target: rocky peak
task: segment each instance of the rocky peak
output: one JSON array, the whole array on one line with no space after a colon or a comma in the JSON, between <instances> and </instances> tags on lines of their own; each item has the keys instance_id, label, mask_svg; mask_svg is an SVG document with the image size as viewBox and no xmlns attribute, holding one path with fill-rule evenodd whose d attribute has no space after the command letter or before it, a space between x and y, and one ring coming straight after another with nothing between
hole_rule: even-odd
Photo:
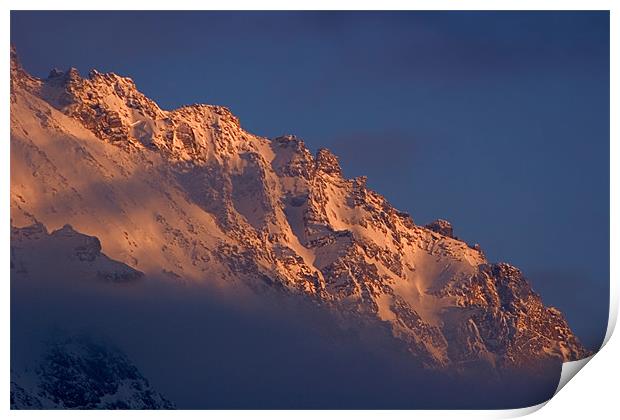
<instances>
[{"instance_id":1,"label":"rocky peak","mask_svg":"<svg viewBox=\"0 0 620 420\"><path fill-rule=\"evenodd\" d=\"M48 79L51 79L61 77L65 74L64 73L63 71L56 68L52 68L54 69L51 69L48 75Z\"/></svg>"},{"instance_id":2,"label":"rocky peak","mask_svg":"<svg viewBox=\"0 0 620 420\"><path fill-rule=\"evenodd\" d=\"M50 81L56 84L74 84L80 82L82 78L79 72L74 66L65 71L55 68L51 69L46 80L46 81Z\"/></svg>"},{"instance_id":3,"label":"rocky peak","mask_svg":"<svg viewBox=\"0 0 620 420\"><path fill-rule=\"evenodd\" d=\"M284 135L271 140L272 147L278 158L272 164L277 173L282 176L300 177L306 180L310 179L315 166L314 162L314 158L305 145L302 139L293 135Z\"/></svg>"},{"instance_id":4,"label":"rocky peak","mask_svg":"<svg viewBox=\"0 0 620 420\"><path fill-rule=\"evenodd\" d=\"M89 73L88 79L95 84L103 84L112 87L117 95L122 98L126 98L135 95L139 95L143 96L138 90L133 80L128 77L124 77L112 72L102 73L93 68Z\"/></svg>"},{"instance_id":5,"label":"rocky peak","mask_svg":"<svg viewBox=\"0 0 620 420\"><path fill-rule=\"evenodd\" d=\"M278 137L271 140L273 145L281 149L284 149L292 153L292 155L302 160L310 166L314 166L314 157L306 147L304 142L301 138L294 135L286 135Z\"/></svg>"},{"instance_id":6,"label":"rocky peak","mask_svg":"<svg viewBox=\"0 0 620 420\"><path fill-rule=\"evenodd\" d=\"M354 177L353 182L354 188L357 190L365 190L367 187L367 176L359 176L355 178Z\"/></svg>"},{"instance_id":7,"label":"rocky peak","mask_svg":"<svg viewBox=\"0 0 620 420\"><path fill-rule=\"evenodd\" d=\"M324 148L320 148L317 152L315 160L315 166L317 170L331 175L342 175L341 167L336 156L329 150Z\"/></svg>"},{"instance_id":8,"label":"rocky peak","mask_svg":"<svg viewBox=\"0 0 620 420\"><path fill-rule=\"evenodd\" d=\"M51 105L66 114L77 119L87 128L102 140L111 142L123 147L135 147L141 143L150 144L155 120L162 117L163 113L156 104L139 92L131 79L119 76L113 73L101 73L96 70L91 70L87 78L82 78L77 69L72 67L66 71L52 69L47 78L39 82L39 86L34 89L30 89Z\"/></svg>"},{"instance_id":9,"label":"rocky peak","mask_svg":"<svg viewBox=\"0 0 620 420\"><path fill-rule=\"evenodd\" d=\"M240 122L238 117L232 113L230 109L224 106L214 105L201 105L206 107L212 111L212 112L228 121L232 122L235 126L240 127Z\"/></svg>"},{"instance_id":10,"label":"rocky peak","mask_svg":"<svg viewBox=\"0 0 620 420\"><path fill-rule=\"evenodd\" d=\"M452 225L449 221L442 219L438 219L424 226L426 228L440 234L452 238L456 238L453 234L453 229Z\"/></svg>"},{"instance_id":11,"label":"rocky peak","mask_svg":"<svg viewBox=\"0 0 620 420\"><path fill-rule=\"evenodd\" d=\"M35 78L30 75L24 70L22 66L15 48L12 44L11 46L10 55L11 83L11 90L18 86L19 86L28 90L33 90L37 88L39 84L39 80Z\"/></svg>"},{"instance_id":12,"label":"rocky peak","mask_svg":"<svg viewBox=\"0 0 620 420\"><path fill-rule=\"evenodd\" d=\"M222 106L197 103L190 105L184 106L173 111L172 114L176 114L191 118L196 117L206 120L211 116L215 116L217 120L215 123L215 128L222 128L222 123L227 123L238 128L240 127L240 120L231 112L229 108Z\"/></svg>"},{"instance_id":13,"label":"rocky peak","mask_svg":"<svg viewBox=\"0 0 620 420\"><path fill-rule=\"evenodd\" d=\"M71 82L72 81L73 82L81 80L82 78L80 74L78 69L74 67L71 67L67 70L66 75L66 79Z\"/></svg>"},{"instance_id":14,"label":"rocky peak","mask_svg":"<svg viewBox=\"0 0 620 420\"><path fill-rule=\"evenodd\" d=\"M288 134L286 135L280 136L272 139L272 141L282 147L292 147L298 150L305 148L305 145L302 139L296 136L297 135Z\"/></svg>"},{"instance_id":15,"label":"rocky peak","mask_svg":"<svg viewBox=\"0 0 620 420\"><path fill-rule=\"evenodd\" d=\"M12 45L11 44L10 53L10 58L11 72L16 71L22 70L21 63L20 63L18 55L14 46Z\"/></svg>"}]
</instances>

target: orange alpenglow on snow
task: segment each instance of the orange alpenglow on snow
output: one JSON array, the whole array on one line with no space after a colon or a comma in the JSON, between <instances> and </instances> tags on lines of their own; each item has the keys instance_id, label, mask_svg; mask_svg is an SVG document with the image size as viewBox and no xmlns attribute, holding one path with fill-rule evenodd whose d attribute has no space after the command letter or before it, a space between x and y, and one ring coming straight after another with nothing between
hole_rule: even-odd
<instances>
[{"instance_id":1,"label":"orange alpenglow on snow","mask_svg":"<svg viewBox=\"0 0 620 420\"><path fill-rule=\"evenodd\" d=\"M451 224L441 219L425 227L416 225L410 216L393 208L384 197L366 187L365 178L345 179L335 155L323 148L314 156L296 136L265 139L245 131L237 118L225 107L198 104L167 111L141 93L130 78L93 71L83 78L74 68L66 72L52 71L47 79L34 78L22 69L13 50L11 56L11 217L14 239L37 240L22 229L40 225L38 237L83 242L94 246L92 257L112 279L132 282L160 276L170 281L207 282L221 288L240 287L258 294L272 292L303 296L323 307L344 315L341 321L363 329L365 325L386 325L393 339L428 369L466 371L484 366L497 370L531 366L546 360L569 361L589 356L558 310L545 306L516 267L488 262L480 249L455 238Z\"/></svg>"}]
</instances>

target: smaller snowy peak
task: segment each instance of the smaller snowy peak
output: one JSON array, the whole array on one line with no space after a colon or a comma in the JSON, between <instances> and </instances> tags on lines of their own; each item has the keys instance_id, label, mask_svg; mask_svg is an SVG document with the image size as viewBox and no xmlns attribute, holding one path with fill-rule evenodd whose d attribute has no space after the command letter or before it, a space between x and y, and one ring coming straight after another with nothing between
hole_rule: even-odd
<instances>
[{"instance_id":1,"label":"smaller snowy peak","mask_svg":"<svg viewBox=\"0 0 620 420\"><path fill-rule=\"evenodd\" d=\"M63 334L46 340L42 343L27 343L44 347L41 355L33 367L25 366L11 370L11 409L173 409L175 405L153 389L148 381L122 351L102 341L83 334L69 336Z\"/></svg>"},{"instance_id":2,"label":"smaller snowy peak","mask_svg":"<svg viewBox=\"0 0 620 420\"><path fill-rule=\"evenodd\" d=\"M316 169L327 174L342 176L342 171L338 159L332 152L324 148L322 148L317 151L317 154L315 159L316 165Z\"/></svg>"},{"instance_id":3,"label":"smaller snowy peak","mask_svg":"<svg viewBox=\"0 0 620 420\"><path fill-rule=\"evenodd\" d=\"M425 228L445 236L452 238L456 238L453 233L453 228L452 224L448 221L443 219L437 219L432 222L426 225L425 224Z\"/></svg>"}]
</instances>

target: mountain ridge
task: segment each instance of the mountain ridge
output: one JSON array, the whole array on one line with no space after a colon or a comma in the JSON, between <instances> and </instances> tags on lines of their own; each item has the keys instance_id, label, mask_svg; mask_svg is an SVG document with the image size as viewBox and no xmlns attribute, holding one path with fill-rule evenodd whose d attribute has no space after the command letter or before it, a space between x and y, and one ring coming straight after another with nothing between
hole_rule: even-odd
<instances>
[{"instance_id":1,"label":"mountain ridge","mask_svg":"<svg viewBox=\"0 0 620 420\"><path fill-rule=\"evenodd\" d=\"M416 225L409 214L394 209L383 196L366 187L366 177L344 178L337 157L325 148L313 155L298 137L291 135L268 139L243 131L238 119L225 107L198 104L165 111L137 90L133 80L110 73L91 71L88 78L82 78L74 68L66 72L53 71L47 79L36 79L22 69L12 48L11 55L11 218L17 227L43 222L50 230L69 224L80 232L97 237L107 255L148 276L167 276L172 280L205 281L251 288L259 293L274 290L306 296L337 311L387 325L395 339L405 344L411 354L429 369L475 370L483 366L498 370L532 366L542 360L570 361L585 357L591 353L580 344L558 309L546 307L518 269L506 263L490 264L480 249L456 238L449 222L439 220L424 227Z\"/></svg>"}]
</instances>

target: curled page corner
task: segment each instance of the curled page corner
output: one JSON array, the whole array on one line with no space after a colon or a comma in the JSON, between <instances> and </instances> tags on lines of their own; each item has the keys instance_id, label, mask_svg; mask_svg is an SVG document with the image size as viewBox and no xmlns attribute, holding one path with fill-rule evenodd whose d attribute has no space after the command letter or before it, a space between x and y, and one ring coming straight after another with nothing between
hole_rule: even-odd
<instances>
[{"instance_id":1,"label":"curled page corner","mask_svg":"<svg viewBox=\"0 0 620 420\"><path fill-rule=\"evenodd\" d=\"M563 363L559 382L555 392L554 396L590 361L596 354L599 351L607 344L616 326L618 314L618 301L616 297L616 291L614 286L613 288L613 282L611 282L610 293L610 305L607 329L603 342L597 352L586 358L580 360Z\"/></svg>"},{"instance_id":2,"label":"curled page corner","mask_svg":"<svg viewBox=\"0 0 620 420\"><path fill-rule=\"evenodd\" d=\"M515 409L504 410L496 412L498 416L494 417L503 419L523 417L533 413L539 410L547 404L549 400L539 403L539 404L527 407Z\"/></svg>"},{"instance_id":3,"label":"curled page corner","mask_svg":"<svg viewBox=\"0 0 620 420\"><path fill-rule=\"evenodd\" d=\"M618 315L618 298L617 294L616 289L613 285L613 282L610 282L610 305L608 323L605 337L599 351L606 345L614 331L616 326Z\"/></svg>"},{"instance_id":4,"label":"curled page corner","mask_svg":"<svg viewBox=\"0 0 620 420\"><path fill-rule=\"evenodd\" d=\"M578 372L595 356L593 355L586 358L580 360L568 362L563 363L559 382L555 392L554 397Z\"/></svg>"}]
</instances>

